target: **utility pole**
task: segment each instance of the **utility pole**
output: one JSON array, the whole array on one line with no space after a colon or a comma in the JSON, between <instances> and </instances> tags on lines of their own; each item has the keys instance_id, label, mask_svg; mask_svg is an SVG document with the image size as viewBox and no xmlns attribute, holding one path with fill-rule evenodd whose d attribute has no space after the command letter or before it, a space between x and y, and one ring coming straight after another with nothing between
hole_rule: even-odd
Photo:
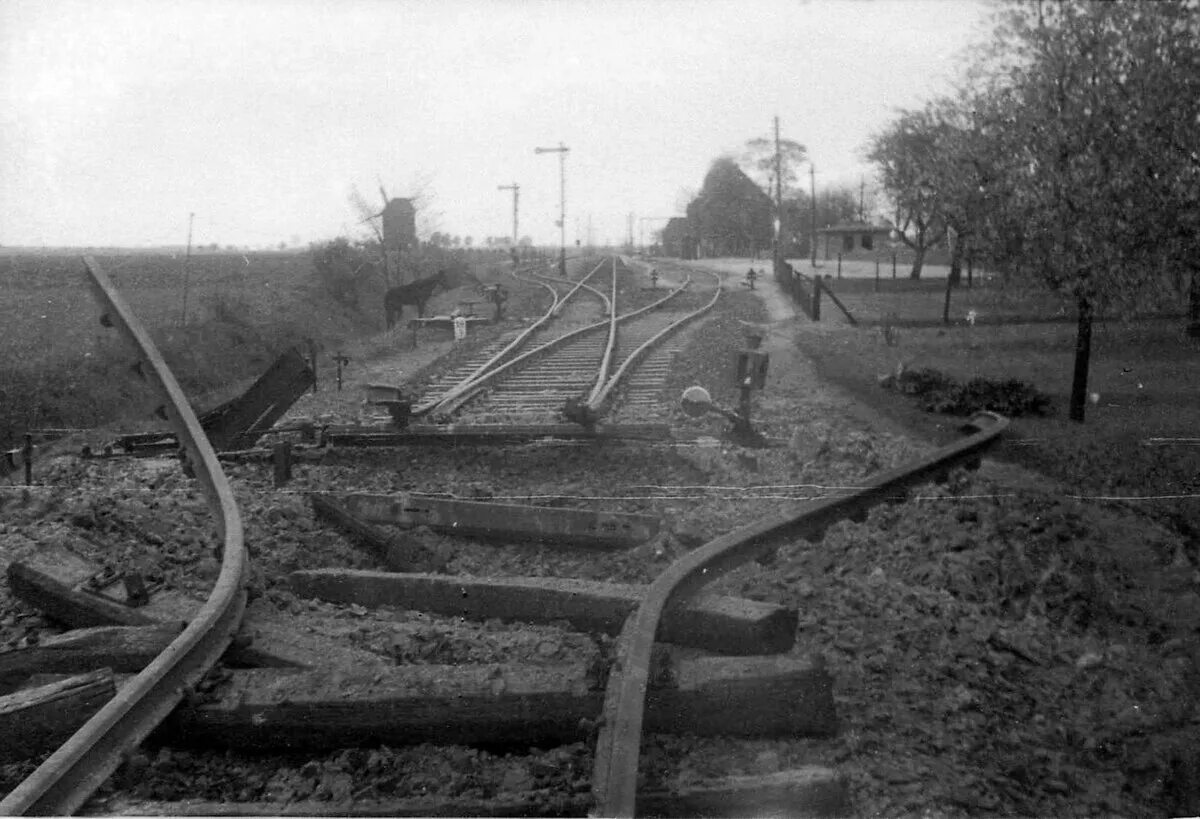
<instances>
[{"instance_id":1,"label":"utility pole","mask_svg":"<svg viewBox=\"0 0 1200 819\"><path fill-rule=\"evenodd\" d=\"M186 326L187 316L187 305L189 285L190 267L190 260L194 220L194 211L189 214L189 223L187 243L187 248L185 257L184 274L183 291L181 315L181 326Z\"/></svg>"},{"instance_id":2,"label":"utility pole","mask_svg":"<svg viewBox=\"0 0 1200 819\"><path fill-rule=\"evenodd\" d=\"M859 208L860 222L865 222L864 202L865 192L865 178L860 176L860 210Z\"/></svg>"},{"instance_id":3,"label":"utility pole","mask_svg":"<svg viewBox=\"0 0 1200 819\"><path fill-rule=\"evenodd\" d=\"M780 141L780 128L779 117L775 115L774 120L775 146L776 210L774 225L774 232L773 271L777 277L782 267L782 221L783 217L782 200L782 161Z\"/></svg>"},{"instance_id":4,"label":"utility pole","mask_svg":"<svg viewBox=\"0 0 1200 819\"><path fill-rule=\"evenodd\" d=\"M565 251L566 247L565 236L565 158L570 149L560 141L558 147L552 148L535 148L535 154L552 153L558 153L560 158L560 218L558 222L560 229L560 275L566 277Z\"/></svg>"},{"instance_id":5,"label":"utility pole","mask_svg":"<svg viewBox=\"0 0 1200 819\"><path fill-rule=\"evenodd\" d=\"M816 268L817 247L816 218L815 175L815 165L810 163L810 186L811 208L811 267Z\"/></svg>"},{"instance_id":6,"label":"utility pole","mask_svg":"<svg viewBox=\"0 0 1200 819\"><path fill-rule=\"evenodd\" d=\"M504 185L498 186L498 190L512 190L513 202L513 247L516 248L518 244L518 213L519 191L520 187L518 183L514 182L510 185Z\"/></svg>"}]
</instances>

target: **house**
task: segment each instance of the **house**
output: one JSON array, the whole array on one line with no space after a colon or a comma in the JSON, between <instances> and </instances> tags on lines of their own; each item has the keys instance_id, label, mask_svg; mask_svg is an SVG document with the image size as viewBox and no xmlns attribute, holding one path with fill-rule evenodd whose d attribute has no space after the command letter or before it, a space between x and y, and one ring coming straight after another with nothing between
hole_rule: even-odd
<instances>
[{"instance_id":1,"label":"house","mask_svg":"<svg viewBox=\"0 0 1200 819\"><path fill-rule=\"evenodd\" d=\"M871 260L891 249L889 242L894 229L889 225L860 222L843 222L818 230L818 251L824 260L836 259L839 255L844 259Z\"/></svg>"},{"instance_id":2,"label":"house","mask_svg":"<svg viewBox=\"0 0 1200 819\"><path fill-rule=\"evenodd\" d=\"M698 242L686 217L675 217L670 219L661 232L662 255L684 259L696 259Z\"/></svg>"},{"instance_id":3,"label":"house","mask_svg":"<svg viewBox=\"0 0 1200 819\"><path fill-rule=\"evenodd\" d=\"M699 195L688 204L687 211L688 223L698 241L698 252L706 257L751 256L771 247L773 235L773 202L729 157L723 157L713 162L706 176Z\"/></svg>"}]
</instances>

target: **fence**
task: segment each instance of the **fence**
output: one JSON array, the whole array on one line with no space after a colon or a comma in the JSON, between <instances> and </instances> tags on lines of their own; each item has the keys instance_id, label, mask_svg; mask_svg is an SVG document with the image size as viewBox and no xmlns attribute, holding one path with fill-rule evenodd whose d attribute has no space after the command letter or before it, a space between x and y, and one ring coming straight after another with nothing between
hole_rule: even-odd
<instances>
[{"instance_id":1,"label":"fence","mask_svg":"<svg viewBox=\"0 0 1200 819\"><path fill-rule=\"evenodd\" d=\"M791 264L783 263L776 267L775 278L782 288L812 321L820 321L821 299L823 291L842 312L852 326L856 326L858 322L820 277L810 277L795 271Z\"/></svg>"}]
</instances>

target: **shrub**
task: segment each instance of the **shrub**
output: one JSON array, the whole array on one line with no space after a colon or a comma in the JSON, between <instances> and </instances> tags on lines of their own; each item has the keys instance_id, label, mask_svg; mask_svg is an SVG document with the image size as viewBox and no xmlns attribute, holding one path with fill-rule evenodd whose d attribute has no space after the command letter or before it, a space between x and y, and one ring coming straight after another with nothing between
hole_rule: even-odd
<instances>
[{"instance_id":1,"label":"shrub","mask_svg":"<svg viewBox=\"0 0 1200 819\"><path fill-rule=\"evenodd\" d=\"M884 387L915 396L924 411L955 415L969 415L982 410L990 410L1011 417L1030 415L1044 416L1051 412L1051 397L1017 378L998 381L977 377L963 384L939 370L927 368L911 370L902 367L898 373L880 381Z\"/></svg>"},{"instance_id":2,"label":"shrub","mask_svg":"<svg viewBox=\"0 0 1200 819\"><path fill-rule=\"evenodd\" d=\"M344 236L312 247L313 265L320 283L335 301L353 309L359 309L361 292L368 281L377 271L376 262L363 247L353 245Z\"/></svg>"}]
</instances>

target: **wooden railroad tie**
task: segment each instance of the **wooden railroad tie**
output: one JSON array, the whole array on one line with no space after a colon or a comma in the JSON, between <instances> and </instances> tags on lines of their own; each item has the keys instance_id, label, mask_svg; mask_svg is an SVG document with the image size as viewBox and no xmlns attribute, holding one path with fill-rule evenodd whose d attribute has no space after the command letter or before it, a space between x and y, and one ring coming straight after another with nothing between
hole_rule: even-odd
<instances>
[{"instance_id":1,"label":"wooden railroad tie","mask_svg":"<svg viewBox=\"0 0 1200 819\"><path fill-rule=\"evenodd\" d=\"M40 755L55 748L69 737L98 710L116 694L116 687L111 669L102 668L65 679L28 688L0 697L0 763L7 763Z\"/></svg>"},{"instance_id":2,"label":"wooden railroad tie","mask_svg":"<svg viewBox=\"0 0 1200 819\"><path fill-rule=\"evenodd\" d=\"M535 623L566 621L576 630L616 635L644 595L643 586L543 577L479 578L433 574L407 574L359 570L325 569L292 572L290 584L297 596L370 607L391 606L477 620L497 619ZM796 610L777 605L703 592L682 608L668 611L659 634L659 640L720 653L739 655L786 652L793 648L798 617Z\"/></svg>"},{"instance_id":3,"label":"wooden railroad tie","mask_svg":"<svg viewBox=\"0 0 1200 819\"><path fill-rule=\"evenodd\" d=\"M391 745L427 742L509 748L552 745L588 740L592 722L601 711L604 693L587 663L551 665L407 665L365 673L339 670L299 671L259 669L232 672L229 679L213 692L218 701L180 706L159 732L168 744L262 750L319 750L381 743ZM765 737L831 736L837 727L830 676L823 666L806 658L785 655L768 657L720 657L666 658L655 673L648 699L646 730L652 733L688 733L707 736Z\"/></svg>"},{"instance_id":4,"label":"wooden railroad tie","mask_svg":"<svg viewBox=\"0 0 1200 819\"><path fill-rule=\"evenodd\" d=\"M361 524L389 524L406 528L424 526L441 533L507 541L532 541L598 548L626 548L645 542L657 534L661 522L654 516L615 512L559 508L438 498L411 493L381 494L358 493L335 495L314 495L314 503L331 514L337 506L339 522L353 518Z\"/></svg>"}]
</instances>

